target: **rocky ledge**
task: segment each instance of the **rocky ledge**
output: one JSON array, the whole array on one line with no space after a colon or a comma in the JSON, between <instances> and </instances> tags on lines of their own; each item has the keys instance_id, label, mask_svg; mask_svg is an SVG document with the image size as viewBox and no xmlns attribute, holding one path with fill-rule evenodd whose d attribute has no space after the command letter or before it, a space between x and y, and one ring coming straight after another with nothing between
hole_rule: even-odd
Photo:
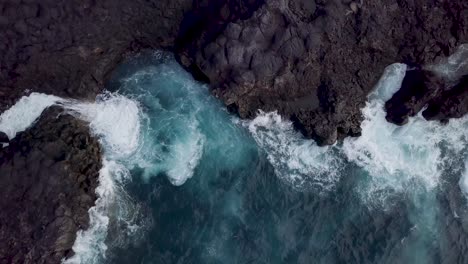
<instances>
[{"instance_id":1,"label":"rocky ledge","mask_svg":"<svg viewBox=\"0 0 468 264\"><path fill-rule=\"evenodd\" d=\"M86 123L82 122L67 114L63 114L60 108L52 107L45 111L37 122L30 128L19 134L9 142L8 146L0 149L0 263L59 263L61 259L73 254L72 248L78 230L87 228L89 223L88 210L94 203L96 199L95 189L98 182L98 176L101 165L101 150L97 140L89 136L89 129Z\"/></svg>"}]
</instances>

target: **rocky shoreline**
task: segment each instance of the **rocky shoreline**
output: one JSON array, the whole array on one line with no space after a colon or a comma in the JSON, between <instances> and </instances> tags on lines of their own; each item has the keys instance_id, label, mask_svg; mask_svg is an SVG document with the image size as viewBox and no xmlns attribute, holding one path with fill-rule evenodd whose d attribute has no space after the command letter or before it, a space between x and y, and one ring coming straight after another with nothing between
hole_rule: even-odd
<instances>
[{"instance_id":1,"label":"rocky shoreline","mask_svg":"<svg viewBox=\"0 0 468 264\"><path fill-rule=\"evenodd\" d=\"M331 144L342 137L360 135L361 110L367 97L387 65L396 62L425 66L436 63L453 53L461 44L468 43L468 3L464 1L362 1L336 0L332 1L280 0L255 1L251 0L155 1L121 1L47 2L25 1L21 3L4 3L0 5L0 33L5 40L0 50L1 65L0 78L0 111L4 110L23 95L33 91L91 100L103 89L110 73L123 58L144 48L169 50L174 52L180 62L199 80L209 83L215 95L225 102L226 106L244 118L254 117L258 109L269 111L276 110L285 117L291 118L307 137L312 137L322 144ZM433 88L423 91L424 95L409 95L392 99L392 105L404 104L413 109L405 112L418 112L421 102L415 103L412 97L424 97L423 102L439 112L431 114L431 120L462 116L467 110L463 104L468 96L465 88L456 93Z\"/></svg>"},{"instance_id":2,"label":"rocky shoreline","mask_svg":"<svg viewBox=\"0 0 468 264\"><path fill-rule=\"evenodd\" d=\"M215 40L202 42L194 49L192 41L186 51L179 52L183 64L204 74L213 88L213 93L224 101L229 108L236 110L243 119L255 117L257 109L272 111L277 110L280 114L293 120L306 136L314 138L321 144L331 144L343 137L360 135L361 111L369 93L377 82L386 66L395 62L426 66L439 62L455 52L458 46L468 41L468 3L464 1L369 1L354 2L350 1L287 1L267 0L249 19L232 21L225 20L226 28ZM399 105L404 104L409 108L408 112L419 112L421 105L429 104L430 109L449 100L453 110L441 107L433 118L441 119L460 116L466 113L463 103L468 94L466 89L456 95L441 95L445 87L432 87L423 90L421 95L411 94L418 91L409 91L407 96L393 98L395 108L387 108L390 112L399 110ZM413 96L425 99L413 102ZM437 86L436 82L427 85Z\"/></svg>"},{"instance_id":3,"label":"rocky shoreline","mask_svg":"<svg viewBox=\"0 0 468 264\"><path fill-rule=\"evenodd\" d=\"M63 112L60 107L51 107L44 112L37 123L11 140L8 146L0 149L0 209L0 263L58 263L64 258L73 255L72 247L78 230L87 228L89 223L88 209L93 206L96 199L95 189L98 183L98 177L101 166L101 149L97 139L90 136L88 125Z\"/></svg>"},{"instance_id":4,"label":"rocky shoreline","mask_svg":"<svg viewBox=\"0 0 468 264\"><path fill-rule=\"evenodd\" d=\"M423 115L430 120L445 120L462 116L468 112L468 92L466 75L451 86L425 68L453 54L460 45L468 42L468 2L463 0L426 1L422 0L405 1L293 0L169 0L43 1L0 2L0 38L4 40L0 44L0 113L8 108L22 96L32 92L39 92L72 98L92 100L103 90L111 72L124 58L143 49L162 49L174 52L179 62L199 80L210 84L213 93L242 118L253 118L258 110L275 111L290 119L305 136L313 138L321 145L331 144L347 136L360 136L361 111L369 94L387 65L396 62L404 62L417 69L409 72L400 91L386 103L387 119L397 124L404 124L408 117L417 113L427 105ZM59 110L55 108L46 111L35 125L13 139L8 147L0 149L0 184L6 191L1 194L0 256L8 256L0 263L23 262L38 263L45 262L58 263L62 257L70 255L76 231L87 226L87 211L94 203L98 172L101 165L99 144L90 135L86 124L66 114L56 118ZM38 185L30 185L31 170L45 170L36 181ZM72 197L53 191L51 186L63 187ZM44 217L33 224L28 222L32 214ZM30 208L31 199L37 203L33 211L23 211L18 208ZM46 177L50 171L56 177ZM68 164L81 164L76 168ZM20 212L17 219L12 216Z\"/></svg>"}]
</instances>

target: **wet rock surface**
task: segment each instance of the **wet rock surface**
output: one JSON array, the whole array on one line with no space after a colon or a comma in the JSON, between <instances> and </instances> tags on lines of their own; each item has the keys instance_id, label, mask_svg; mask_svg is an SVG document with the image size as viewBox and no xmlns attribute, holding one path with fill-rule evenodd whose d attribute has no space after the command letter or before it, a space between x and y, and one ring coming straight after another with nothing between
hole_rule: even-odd
<instances>
[{"instance_id":1,"label":"wet rock surface","mask_svg":"<svg viewBox=\"0 0 468 264\"><path fill-rule=\"evenodd\" d=\"M89 223L88 210L94 203L96 199L95 189L98 183L98 176L101 165L101 149L96 139L90 137L87 124L63 113L59 107L52 107L45 111L36 124L24 132L19 133L15 138L10 141L9 146L0 149L0 263L59 263L62 258L73 254L72 247L78 230L87 228Z\"/></svg>"}]
</instances>

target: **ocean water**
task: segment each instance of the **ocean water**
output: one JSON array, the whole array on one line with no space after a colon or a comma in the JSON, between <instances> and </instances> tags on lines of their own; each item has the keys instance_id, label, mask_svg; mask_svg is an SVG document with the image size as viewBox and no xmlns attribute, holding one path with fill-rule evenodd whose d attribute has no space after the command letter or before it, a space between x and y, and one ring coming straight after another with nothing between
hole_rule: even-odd
<instances>
[{"instance_id":1,"label":"ocean water","mask_svg":"<svg viewBox=\"0 0 468 264\"><path fill-rule=\"evenodd\" d=\"M46 106L61 104L72 114L89 122L93 133L100 139L105 151L96 206L90 210L91 227L79 232L74 248L76 255L63 263L441 263L466 262L468 237L468 204L464 195L468 195L468 117L452 120L446 125L426 121L420 116L412 117L408 125L400 127L386 122L383 105L399 87L406 71L406 64L395 64L388 66L363 110L362 137L347 139L332 146L320 147L294 130L291 123L275 113L259 112L254 120L240 120L227 112L221 103L211 96L207 87L197 82L179 66L170 54L154 52L140 55L124 63L115 71L106 93L99 96L95 102L82 102L39 94L31 94L0 116L0 130L6 130L11 137L28 127ZM10 122L18 116L27 116L21 124ZM30 112L35 102L41 102Z\"/></svg>"}]
</instances>

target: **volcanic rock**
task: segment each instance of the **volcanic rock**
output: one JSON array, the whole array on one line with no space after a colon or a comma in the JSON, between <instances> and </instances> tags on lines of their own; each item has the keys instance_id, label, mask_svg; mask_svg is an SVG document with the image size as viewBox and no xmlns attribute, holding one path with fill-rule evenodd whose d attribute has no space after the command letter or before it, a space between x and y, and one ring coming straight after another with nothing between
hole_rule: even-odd
<instances>
[{"instance_id":1,"label":"volcanic rock","mask_svg":"<svg viewBox=\"0 0 468 264\"><path fill-rule=\"evenodd\" d=\"M394 62L422 65L428 65L453 53L460 44L468 42L468 1L392 1L388 0L372 1L332 1L268 0L247 19L220 22L227 23L220 35L211 41L202 34L191 36L196 40L188 41L185 48L179 47L180 60L189 70L196 69L198 75L210 83L216 96L222 99L231 110L235 110L242 118L252 118L257 114L257 110L270 111L276 110L284 116L291 118L306 136L315 138L320 144L331 144L342 137L360 135L360 124L363 119L360 109L364 107L368 95L377 82L385 67ZM432 88L417 91L416 103L408 103L410 93L402 92L390 102L392 112L400 104L405 104L400 113L395 113L395 120L388 119L397 123L404 123L404 115L414 115L430 100L453 102L449 94L439 100L433 98L440 95L437 90L438 80L424 82ZM467 90L458 93L457 98L468 98ZM440 111L442 117L451 114Z\"/></svg>"},{"instance_id":2,"label":"volcanic rock","mask_svg":"<svg viewBox=\"0 0 468 264\"><path fill-rule=\"evenodd\" d=\"M192 6L192 0L142 0L128 1L124 0L98 1L87 0L81 1L55 1L30 0L26 1L1 1L0 6L0 84L0 113L10 106L20 97L31 92L41 92L65 97L93 99L103 88L109 74L126 55L142 48L167 49L173 47L183 16Z\"/></svg>"},{"instance_id":3,"label":"volcanic rock","mask_svg":"<svg viewBox=\"0 0 468 264\"><path fill-rule=\"evenodd\" d=\"M460 118L465 115L468 111L468 98L467 94L468 88L468 74L467 76L462 77L458 84L451 88L443 91L439 96L433 98L428 104L428 108L422 113L425 118L429 120L441 120L443 121L449 118Z\"/></svg>"},{"instance_id":4,"label":"volcanic rock","mask_svg":"<svg viewBox=\"0 0 468 264\"><path fill-rule=\"evenodd\" d=\"M88 210L94 203L96 199L95 189L98 183L98 176L101 165L101 149L96 139L90 136L87 124L69 115L61 113L61 108L53 107L44 112L37 123L11 140L9 146L0 149L0 263L60 263L61 259L73 254L72 248L78 230L87 228L89 224Z\"/></svg>"},{"instance_id":5,"label":"volcanic rock","mask_svg":"<svg viewBox=\"0 0 468 264\"><path fill-rule=\"evenodd\" d=\"M390 122L400 125L406 124L408 120L408 117L414 116L421 111L423 107L427 105L431 98L432 98L443 90L445 85L444 81L434 73L426 70L417 69L413 69L406 72L401 88L386 102L385 106L387 114L386 119Z\"/></svg>"},{"instance_id":6,"label":"volcanic rock","mask_svg":"<svg viewBox=\"0 0 468 264\"><path fill-rule=\"evenodd\" d=\"M0 143L7 143L9 142L9 138L8 137L5 133L0 131Z\"/></svg>"}]
</instances>

